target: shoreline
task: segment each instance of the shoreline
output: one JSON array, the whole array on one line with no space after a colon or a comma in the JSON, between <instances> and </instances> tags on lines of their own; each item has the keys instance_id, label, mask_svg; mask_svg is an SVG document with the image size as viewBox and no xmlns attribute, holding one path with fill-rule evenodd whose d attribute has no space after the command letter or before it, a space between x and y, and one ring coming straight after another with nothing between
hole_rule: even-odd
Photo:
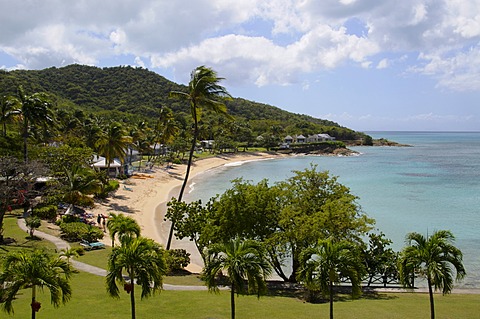
<instances>
[{"instance_id":1,"label":"shoreline","mask_svg":"<svg viewBox=\"0 0 480 319\"><path fill-rule=\"evenodd\" d=\"M96 204L90 211L95 217L99 214L108 215L112 213L118 214L120 213L133 218L138 222L141 228L142 236L152 239L165 247L170 227L170 221L164 221L166 210L166 203L173 197L177 197L181 187L186 170L187 165L173 165L173 168L156 167L147 173L137 173L128 179L120 182L120 187L111 198ZM210 170L225 166L236 166L242 163L261 160L275 159L289 156L284 154L260 152L251 152L249 153L221 154L216 156L197 160L192 164L189 181L191 182L200 175ZM203 267L203 262L193 242L188 239L178 240L173 237L171 248L184 249L190 253L191 263L186 269L193 273L200 273ZM107 232L101 241L107 245L111 245L111 240Z\"/></svg>"}]
</instances>

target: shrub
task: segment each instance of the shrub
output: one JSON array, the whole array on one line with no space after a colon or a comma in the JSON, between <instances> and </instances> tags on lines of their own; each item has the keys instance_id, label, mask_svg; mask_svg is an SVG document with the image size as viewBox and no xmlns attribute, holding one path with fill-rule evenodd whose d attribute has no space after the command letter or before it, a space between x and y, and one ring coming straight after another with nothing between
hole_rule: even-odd
<instances>
[{"instance_id":1,"label":"shrub","mask_svg":"<svg viewBox=\"0 0 480 319\"><path fill-rule=\"evenodd\" d=\"M57 214L57 207L54 205L47 205L45 206L38 206L32 209L32 216L36 216L40 218L40 219L49 220L53 220L56 218Z\"/></svg>"},{"instance_id":2,"label":"shrub","mask_svg":"<svg viewBox=\"0 0 480 319\"><path fill-rule=\"evenodd\" d=\"M41 225L41 220L39 217L35 216L30 216L25 219L26 225L28 227L29 231L30 237L33 237L35 229L38 229Z\"/></svg>"},{"instance_id":3,"label":"shrub","mask_svg":"<svg viewBox=\"0 0 480 319\"><path fill-rule=\"evenodd\" d=\"M99 228L80 222L73 222L67 223L63 222L59 225L62 232L62 237L69 241L76 241L85 240L91 242L103 238L104 234Z\"/></svg>"},{"instance_id":4,"label":"shrub","mask_svg":"<svg viewBox=\"0 0 480 319\"><path fill-rule=\"evenodd\" d=\"M167 268L167 270L169 273L181 270L188 266L190 262L190 253L189 253L184 249L170 249L172 250L165 251L165 256Z\"/></svg>"}]
</instances>

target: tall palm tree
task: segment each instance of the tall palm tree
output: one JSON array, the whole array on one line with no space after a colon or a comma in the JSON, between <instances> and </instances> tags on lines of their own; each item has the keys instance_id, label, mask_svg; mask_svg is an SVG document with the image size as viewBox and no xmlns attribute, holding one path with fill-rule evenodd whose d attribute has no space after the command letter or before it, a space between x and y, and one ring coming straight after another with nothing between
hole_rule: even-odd
<instances>
[{"instance_id":1,"label":"tall palm tree","mask_svg":"<svg viewBox=\"0 0 480 319\"><path fill-rule=\"evenodd\" d=\"M215 244L210 247L207 252L206 263L204 271L205 280L209 290L214 292L218 291L216 280L217 276L221 274L225 271L230 284L231 300L231 318L235 319L235 293L246 293L245 280L247 281L248 287L248 292L257 292L258 295L266 290L266 285L265 280L271 273L271 267L267 260L266 255L260 243L252 240L245 240L235 239L223 244Z\"/></svg>"},{"instance_id":2,"label":"tall palm tree","mask_svg":"<svg viewBox=\"0 0 480 319\"><path fill-rule=\"evenodd\" d=\"M19 86L16 97L10 100L16 108L15 112L21 115L22 122L22 131L23 143L24 161L28 162L28 151L27 140L32 127L32 126L53 123L53 119L51 109L51 104L46 94L41 92L30 95L26 94L22 86Z\"/></svg>"},{"instance_id":3,"label":"tall palm tree","mask_svg":"<svg viewBox=\"0 0 480 319\"><path fill-rule=\"evenodd\" d=\"M135 319L135 283L140 285L142 289L141 297L142 299L150 296L162 288L163 278L166 273L166 266L164 256L164 250L157 244L153 240L141 237L133 238L123 241L121 245L113 248L108 260L108 273L106 277L107 292L113 297L119 298L119 289L117 284L123 284L125 290L130 294L131 308L131 318ZM124 277L124 271L128 276L128 283Z\"/></svg>"},{"instance_id":4,"label":"tall palm tree","mask_svg":"<svg viewBox=\"0 0 480 319\"><path fill-rule=\"evenodd\" d=\"M223 101L226 99L231 99L231 95L227 91L225 87L218 84L224 79L217 76L217 74L213 69L203 66L199 66L191 72L191 77L188 88L188 92L174 91L170 92L170 97L186 100L190 102L190 110L194 123L193 130L194 130L185 177L178 197L178 201L182 201L183 196L188 180L199 132L198 125L203 108L227 115L227 109ZM168 238L166 249L170 250L171 242L173 236L174 222L172 221Z\"/></svg>"},{"instance_id":5,"label":"tall palm tree","mask_svg":"<svg viewBox=\"0 0 480 319\"><path fill-rule=\"evenodd\" d=\"M355 296L361 292L360 284L363 271L363 264L353 244L345 241L335 242L331 239L320 241L316 247L306 249L302 252L300 260L301 266L298 272L298 278L305 283L306 287L309 291L319 291L329 296L330 308L330 318L333 319L333 308L334 284L339 283L342 278L348 278L352 286L352 294Z\"/></svg>"},{"instance_id":6,"label":"tall palm tree","mask_svg":"<svg viewBox=\"0 0 480 319\"><path fill-rule=\"evenodd\" d=\"M112 242L112 247L114 247L115 236L119 235L118 236L120 242L122 242L126 239L133 237L140 237L141 229L137 221L130 217L126 216L122 214L117 214L111 213L106 226L109 231Z\"/></svg>"},{"instance_id":7,"label":"tall palm tree","mask_svg":"<svg viewBox=\"0 0 480 319\"><path fill-rule=\"evenodd\" d=\"M32 288L31 318L34 319L36 313L39 309L40 305L36 300L36 287L42 289L45 287L49 289L51 297L51 303L57 308L61 303L65 304L70 298L72 293L69 281L73 270L67 262L59 257L50 255L46 252L37 250L33 252L24 251L12 252L6 255L3 264L3 269L0 275L0 286L5 287L1 293L3 301L1 307L8 313L13 313L13 307L12 302L21 289Z\"/></svg>"},{"instance_id":8,"label":"tall palm tree","mask_svg":"<svg viewBox=\"0 0 480 319\"><path fill-rule=\"evenodd\" d=\"M431 319L435 318L433 290L442 290L443 294L450 293L453 288L453 268L455 268L456 274L456 280L462 279L466 274L462 261L463 257L461 251L453 245L454 237L450 231L446 230L440 230L434 232L432 236L426 238L420 234L415 232L409 233L406 237L408 246L404 248L400 255L399 266L399 273L401 282L404 286L412 288L413 284L412 279L414 275L418 275L426 279L428 284L430 305Z\"/></svg>"},{"instance_id":9,"label":"tall palm tree","mask_svg":"<svg viewBox=\"0 0 480 319\"><path fill-rule=\"evenodd\" d=\"M131 143L131 137L127 135L126 131L123 128L120 123L112 122L106 127L104 132L100 136L96 143L96 146L99 153L105 157L107 168L108 173L112 162L113 164L114 158L118 157L123 164L124 158L125 160L128 145Z\"/></svg>"}]
</instances>

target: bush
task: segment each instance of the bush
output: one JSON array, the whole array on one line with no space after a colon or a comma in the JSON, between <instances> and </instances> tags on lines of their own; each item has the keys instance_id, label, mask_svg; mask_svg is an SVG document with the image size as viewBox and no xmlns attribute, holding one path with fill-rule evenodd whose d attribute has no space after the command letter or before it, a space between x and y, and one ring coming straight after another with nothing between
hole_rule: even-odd
<instances>
[{"instance_id":1,"label":"bush","mask_svg":"<svg viewBox=\"0 0 480 319\"><path fill-rule=\"evenodd\" d=\"M55 219L57 215L57 207L54 205L48 205L46 206L38 206L32 209L32 216L35 216L45 220L55 220Z\"/></svg>"},{"instance_id":2,"label":"bush","mask_svg":"<svg viewBox=\"0 0 480 319\"><path fill-rule=\"evenodd\" d=\"M96 227L80 222L73 222L67 223L63 222L59 224L62 232L62 237L69 241L76 241L85 240L91 242L96 241L104 237L103 231Z\"/></svg>"},{"instance_id":3,"label":"bush","mask_svg":"<svg viewBox=\"0 0 480 319\"><path fill-rule=\"evenodd\" d=\"M170 273L177 271L182 270L189 265L190 261L190 253L189 253L184 249L173 249L171 250L165 251L165 256L167 268L167 272Z\"/></svg>"}]
</instances>

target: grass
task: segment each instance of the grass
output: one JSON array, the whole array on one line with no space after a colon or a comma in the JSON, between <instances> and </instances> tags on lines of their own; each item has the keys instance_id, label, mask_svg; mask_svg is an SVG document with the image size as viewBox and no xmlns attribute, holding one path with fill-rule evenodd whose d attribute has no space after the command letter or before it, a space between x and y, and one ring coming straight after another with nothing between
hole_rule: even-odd
<instances>
[{"instance_id":1,"label":"grass","mask_svg":"<svg viewBox=\"0 0 480 319\"><path fill-rule=\"evenodd\" d=\"M108 296L105 289L104 278L84 273L79 273L72 278L73 297L67 304L55 309L49 302L50 296L46 290L36 298L43 304L37 317L42 318L78 318L81 312L81 318L123 319L130 318L130 305L129 296L122 289L120 299L115 299ZM136 294L137 317L146 319L155 318L189 319L193 318L212 319L230 319L229 291L223 291L218 294L214 294L204 291L163 291L150 298L141 300L140 293L137 288ZM429 318L428 294L403 293L401 294L381 294L371 297L353 300L344 295L334 306L335 317L347 319L360 318L372 318L395 319L406 318L417 319ZM321 318L328 317L329 307L328 303L316 304L305 303L295 298L276 296L265 296L258 299L256 296L237 296L236 301L237 318L261 319L272 318L284 319ZM453 294L445 296L436 295L436 313L438 319L457 318L471 319L478 318L479 295L459 295ZM30 292L25 290L14 303L15 314L11 316L2 313L2 318L27 318L29 314Z\"/></svg>"},{"instance_id":2,"label":"grass","mask_svg":"<svg viewBox=\"0 0 480 319\"><path fill-rule=\"evenodd\" d=\"M49 303L50 297L47 289L39 293L36 299L42 303L42 308L38 314L38 318L91 318L114 319L130 318L130 305L129 296L121 288L119 300L109 297L105 290L105 278L81 272L73 277L72 282L73 295L70 301L56 309ZM169 318L182 319L186 318L217 319L230 319L229 291L221 291L218 295L203 291L163 291L150 298L141 300L138 288L136 292L137 310L137 317L146 319L153 318ZM347 319L362 318L381 318L388 319L413 318L429 318L428 294L413 293L383 294L368 295L353 301L349 296L341 295L334 305L335 317ZM284 319L321 318L328 317L329 303L310 304L293 297L272 294L259 299L255 296L237 296L236 301L236 310L237 318L263 319L268 318ZM453 294L445 296L435 295L437 319L461 318L468 319L478 318L478 306L480 302L480 295L464 295ZM16 226L17 216L8 216L5 220L6 237L15 237L18 243L0 246L0 254L12 249L51 247L49 243L43 240L27 240L27 235ZM14 303L15 315L10 315L0 312L0 318L28 318L30 314L30 290L23 290ZM90 263L105 268L109 248L88 252L78 260ZM165 283L181 285L204 284L194 275L188 276L171 276L165 278Z\"/></svg>"}]
</instances>

